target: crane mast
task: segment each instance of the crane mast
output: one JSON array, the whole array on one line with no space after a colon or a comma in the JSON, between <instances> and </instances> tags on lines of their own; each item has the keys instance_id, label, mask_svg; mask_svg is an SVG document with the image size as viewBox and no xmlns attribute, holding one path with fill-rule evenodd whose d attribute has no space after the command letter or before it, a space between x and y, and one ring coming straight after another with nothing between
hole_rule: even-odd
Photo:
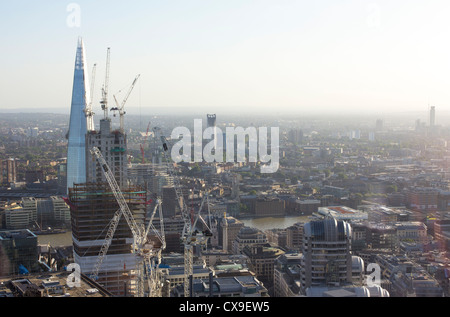
<instances>
[{"instance_id":1,"label":"crane mast","mask_svg":"<svg viewBox=\"0 0 450 317\"><path fill-rule=\"evenodd\" d=\"M97 65L95 64L94 64L92 72L91 84L90 89L90 99L88 104L87 105L85 110L84 110L87 122L87 131L94 131L95 129L93 117L94 113L92 109L93 100L95 83L96 69Z\"/></svg>"},{"instance_id":2,"label":"crane mast","mask_svg":"<svg viewBox=\"0 0 450 317\"><path fill-rule=\"evenodd\" d=\"M104 86L102 90L102 99L100 103L103 111L104 111L104 119L108 119L108 98L109 88L110 68L110 48L108 48L107 51L106 70L105 81Z\"/></svg>"}]
</instances>

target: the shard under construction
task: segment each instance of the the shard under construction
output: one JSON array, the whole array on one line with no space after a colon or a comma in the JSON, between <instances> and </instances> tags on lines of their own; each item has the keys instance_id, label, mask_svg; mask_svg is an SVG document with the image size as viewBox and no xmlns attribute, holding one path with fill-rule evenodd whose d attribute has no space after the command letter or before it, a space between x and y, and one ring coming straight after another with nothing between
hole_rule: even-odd
<instances>
[{"instance_id":1,"label":"the shard under construction","mask_svg":"<svg viewBox=\"0 0 450 317\"><path fill-rule=\"evenodd\" d=\"M136 270L136 257L133 251L133 234L123 216L115 231L106 256L102 259L101 266L96 273L98 260L114 215L120 207L109 184L102 175L102 170L90 151L93 146L97 147L113 170L117 182L133 216L138 224L144 223L145 219L147 203L147 192L138 187L130 188L124 178L127 174L127 162L126 135L124 131L111 129L110 120L107 116L107 94L103 95L102 104L105 116L100 122L100 131L95 131L91 116L87 115L92 105L88 102L90 93L87 82L86 59L82 39L78 44L74 78L72 108L71 112L68 155L68 196L67 201L71 210L72 233L75 262L79 265L83 274L90 276L95 270L97 281L116 296L133 296L136 292L135 278ZM109 48L108 57L107 68L109 65Z\"/></svg>"},{"instance_id":2,"label":"the shard under construction","mask_svg":"<svg viewBox=\"0 0 450 317\"><path fill-rule=\"evenodd\" d=\"M90 91L89 87L86 57L83 41L80 37L78 44L75 65L73 87L68 138L67 169L67 188L74 186L72 185L86 182L86 144L87 122L85 112L90 95Z\"/></svg>"}]
</instances>

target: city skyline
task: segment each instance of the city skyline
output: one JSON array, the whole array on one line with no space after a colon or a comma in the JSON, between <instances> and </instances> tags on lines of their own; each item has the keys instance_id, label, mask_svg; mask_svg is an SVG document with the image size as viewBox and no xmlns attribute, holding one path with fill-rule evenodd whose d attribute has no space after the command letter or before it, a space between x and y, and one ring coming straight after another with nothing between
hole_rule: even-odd
<instances>
[{"instance_id":1,"label":"city skyline","mask_svg":"<svg viewBox=\"0 0 450 317\"><path fill-rule=\"evenodd\" d=\"M158 109L219 112L225 108L231 112L250 111L294 113L348 112L353 113L385 113L411 111L426 111L433 105L440 112L449 111L450 83L445 74L450 71L449 48L442 39L450 25L446 18L450 10L446 1L395 1L347 1L338 3L328 2L284 1L234 1L207 3L203 1L161 3L153 1L135 2L132 7L124 2L62 2L48 1L36 3L31 1L4 4L5 18L0 23L3 29L10 31L2 35L3 41L10 44L1 52L3 75L0 80L4 91L0 109L8 112L15 109L69 111L74 44L81 35L86 44L89 74L94 64L98 65L93 108L99 114L100 91L104 78L106 48L111 46L111 95L127 87L137 73L143 75L127 105L131 114L150 114Z\"/></svg>"},{"instance_id":2,"label":"city skyline","mask_svg":"<svg viewBox=\"0 0 450 317\"><path fill-rule=\"evenodd\" d=\"M254 0L90 1L24 0L2 4L1 39L6 45L0 53L2 100L0 104L0 297L108 297L183 298L179 306L176 300L168 305L179 312L248 311L279 311L268 298L359 297L450 297L450 77L450 49L444 41L450 28L450 4L444 1L330 0ZM229 298L223 305L190 302L187 298Z\"/></svg>"}]
</instances>

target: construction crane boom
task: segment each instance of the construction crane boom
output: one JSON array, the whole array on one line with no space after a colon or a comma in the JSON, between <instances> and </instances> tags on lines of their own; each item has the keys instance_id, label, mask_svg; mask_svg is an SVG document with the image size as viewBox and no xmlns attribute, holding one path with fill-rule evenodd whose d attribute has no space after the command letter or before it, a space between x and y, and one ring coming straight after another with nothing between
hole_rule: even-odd
<instances>
[{"instance_id":1,"label":"construction crane boom","mask_svg":"<svg viewBox=\"0 0 450 317\"><path fill-rule=\"evenodd\" d=\"M110 223L108 231L106 235L105 241L102 246L93 271L91 274L91 276L94 280L98 279L100 268L105 258L110 246L112 242L113 237L121 218L122 214L122 210L120 209L114 214L113 218Z\"/></svg>"},{"instance_id":2,"label":"construction crane boom","mask_svg":"<svg viewBox=\"0 0 450 317\"><path fill-rule=\"evenodd\" d=\"M139 246L143 243L142 239L142 235L141 228L137 224L124 198L119 186L106 161L103 157L99 149L95 147L91 150L91 154L95 155L101 166L106 178L120 207L122 214L125 218L132 232L135 239L135 244Z\"/></svg>"},{"instance_id":3,"label":"construction crane boom","mask_svg":"<svg viewBox=\"0 0 450 317\"><path fill-rule=\"evenodd\" d=\"M116 103L116 107L112 108L111 111L119 111L120 119L120 130L123 134L124 130L124 116L126 113L124 110L125 105L134 88L136 84L136 83L140 77L140 75L137 75L132 84L126 95L121 104L119 104L115 95L114 96L115 101Z\"/></svg>"},{"instance_id":4,"label":"construction crane boom","mask_svg":"<svg viewBox=\"0 0 450 317\"><path fill-rule=\"evenodd\" d=\"M132 232L134 240L133 250L136 254L137 258L137 292L139 297L143 297L144 293L144 283L146 279L149 287L149 296L156 297L160 295L162 284L154 266L155 251L152 244L147 241L150 229L154 232L156 236L161 242L161 248L155 253L158 260L161 256L161 252L166 248L163 217L161 205L161 200L158 198L147 228L144 230L144 225L140 226L135 222L134 218L110 169L98 148L94 147L91 152L97 159L118 203L120 208L115 214L110 223L106 238L103 244L92 274L94 278L98 278L99 270L102 263L106 255L121 217L124 216ZM160 232L154 227L153 222L157 209L159 210L160 223L161 227Z\"/></svg>"}]
</instances>

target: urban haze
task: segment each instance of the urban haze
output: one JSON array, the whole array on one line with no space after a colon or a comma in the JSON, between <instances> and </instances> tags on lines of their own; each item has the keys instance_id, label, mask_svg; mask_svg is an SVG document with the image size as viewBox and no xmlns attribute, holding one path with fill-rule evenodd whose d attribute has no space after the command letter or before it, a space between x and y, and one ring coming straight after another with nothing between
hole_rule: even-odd
<instances>
[{"instance_id":1,"label":"urban haze","mask_svg":"<svg viewBox=\"0 0 450 317\"><path fill-rule=\"evenodd\" d=\"M25 40L23 46L15 44L0 55L22 63L17 69L6 64L0 83L5 83L0 104L0 297L126 297L167 298L174 301L178 312L272 311L277 298L289 298L294 304L308 298L377 297L448 297L450 293L450 113L447 74L450 66L439 36L449 27L444 17L450 6L440 1L389 4L385 1L308 4L303 1L249 1L209 4L194 0L171 7L154 1L136 4L143 11L123 8L123 4L111 4L111 16L116 17L124 9L122 33L103 14L100 20L117 32L117 39L105 30L105 36L92 17L98 5L84 1L36 7L36 16L49 18L34 31L55 36L40 43L28 78L28 57L22 49L35 41L18 26L17 37ZM8 3L6 10L30 23L36 19ZM211 305L212 298L250 300L245 305L227 300L222 306ZM249 132L269 130L267 145ZM197 159L200 155L214 154L215 160ZM192 131L187 139L173 131ZM61 50L51 54L61 38ZM266 165L277 168L264 172Z\"/></svg>"}]
</instances>

